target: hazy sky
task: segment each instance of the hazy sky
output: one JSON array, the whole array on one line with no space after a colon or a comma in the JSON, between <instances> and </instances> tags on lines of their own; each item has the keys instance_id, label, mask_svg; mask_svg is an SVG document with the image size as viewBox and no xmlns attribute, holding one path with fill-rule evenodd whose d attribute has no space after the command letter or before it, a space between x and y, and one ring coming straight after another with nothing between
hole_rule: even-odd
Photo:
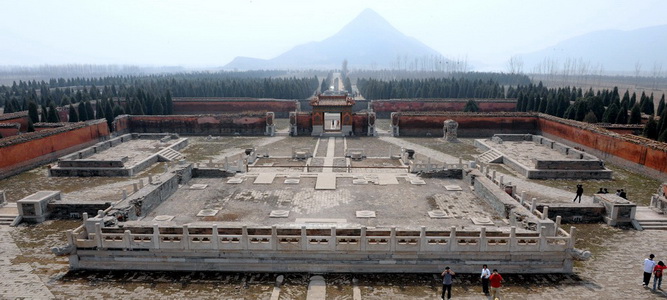
<instances>
[{"instance_id":1,"label":"hazy sky","mask_svg":"<svg viewBox=\"0 0 667 300\"><path fill-rule=\"evenodd\" d=\"M616 1L612 0L507 1L497 0L370 1L350 0L326 1L251 0L200 1L84 0L58 1L30 0L2 0L2 13L0 17L0 65L77 63L206 66L222 66L237 56L272 58L300 44L322 40L334 34L366 8L372 8L400 31L419 40L450 58L480 62L501 64L514 54L542 49L568 38L603 29L629 30L644 27L666 24L667 0Z\"/></svg>"}]
</instances>

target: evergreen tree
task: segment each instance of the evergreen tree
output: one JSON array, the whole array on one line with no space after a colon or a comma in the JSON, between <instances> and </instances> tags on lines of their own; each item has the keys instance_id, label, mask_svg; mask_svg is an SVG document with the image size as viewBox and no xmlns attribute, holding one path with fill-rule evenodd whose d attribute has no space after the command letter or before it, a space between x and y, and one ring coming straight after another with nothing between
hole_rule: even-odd
<instances>
[{"instance_id":1,"label":"evergreen tree","mask_svg":"<svg viewBox=\"0 0 667 300\"><path fill-rule=\"evenodd\" d=\"M662 94L662 96L659 102L656 115L662 115L662 114L665 109L665 94Z\"/></svg>"},{"instance_id":2,"label":"evergreen tree","mask_svg":"<svg viewBox=\"0 0 667 300\"><path fill-rule=\"evenodd\" d=\"M466 102L463 112L477 112L480 110L476 101L472 99L471 99Z\"/></svg>"},{"instance_id":3,"label":"evergreen tree","mask_svg":"<svg viewBox=\"0 0 667 300\"><path fill-rule=\"evenodd\" d=\"M574 105L570 105L565 111L563 117L567 119L572 119L573 121L576 117L576 110Z\"/></svg>"},{"instance_id":4,"label":"evergreen tree","mask_svg":"<svg viewBox=\"0 0 667 300\"><path fill-rule=\"evenodd\" d=\"M658 135L662 133L663 131L667 130L667 109L665 109L660 117L660 119L658 123L657 128Z\"/></svg>"},{"instance_id":5,"label":"evergreen tree","mask_svg":"<svg viewBox=\"0 0 667 300\"><path fill-rule=\"evenodd\" d=\"M616 103L612 103L607 109L604 114L602 122L607 123L613 124L615 121L616 117L618 114L620 109L617 105Z\"/></svg>"},{"instance_id":6,"label":"evergreen tree","mask_svg":"<svg viewBox=\"0 0 667 300\"><path fill-rule=\"evenodd\" d=\"M85 101L84 106L85 104L85 108L87 120L94 120L95 118L95 112L90 102L91 101Z\"/></svg>"},{"instance_id":7,"label":"evergreen tree","mask_svg":"<svg viewBox=\"0 0 667 300\"><path fill-rule=\"evenodd\" d=\"M103 110L104 110L104 115L107 121L109 128L112 128L112 123L114 119L113 113L113 109L110 101L105 101Z\"/></svg>"},{"instance_id":8,"label":"evergreen tree","mask_svg":"<svg viewBox=\"0 0 667 300\"><path fill-rule=\"evenodd\" d=\"M152 111L153 115L163 115L163 110L162 101L159 100L161 99L155 99L155 100L153 103Z\"/></svg>"},{"instance_id":9,"label":"evergreen tree","mask_svg":"<svg viewBox=\"0 0 667 300\"><path fill-rule=\"evenodd\" d=\"M28 125L27 132L33 132L35 131L34 124L31 119L28 119ZM1 139L1 134L0 137Z\"/></svg>"},{"instance_id":10,"label":"evergreen tree","mask_svg":"<svg viewBox=\"0 0 667 300\"><path fill-rule=\"evenodd\" d=\"M667 142L667 130L663 130L660 134L657 140L661 142Z\"/></svg>"},{"instance_id":11,"label":"evergreen tree","mask_svg":"<svg viewBox=\"0 0 667 300\"><path fill-rule=\"evenodd\" d=\"M653 116L650 116L648 122L645 124L642 135L650 139L657 140L658 136L658 125ZM634 105L636 106L638 109L638 105Z\"/></svg>"},{"instance_id":12,"label":"evergreen tree","mask_svg":"<svg viewBox=\"0 0 667 300\"><path fill-rule=\"evenodd\" d=\"M78 122L79 120L78 113L77 111L71 103L69 106L69 122Z\"/></svg>"},{"instance_id":13,"label":"evergreen tree","mask_svg":"<svg viewBox=\"0 0 667 300\"><path fill-rule=\"evenodd\" d=\"M28 105L28 110L29 118L32 123L38 123L39 121L39 115L37 105L34 101L30 101Z\"/></svg>"},{"instance_id":14,"label":"evergreen tree","mask_svg":"<svg viewBox=\"0 0 667 300\"><path fill-rule=\"evenodd\" d=\"M66 96L64 96L61 100L60 105L64 107L65 106L69 106L67 105L71 104L70 98Z\"/></svg>"},{"instance_id":15,"label":"evergreen tree","mask_svg":"<svg viewBox=\"0 0 667 300\"><path fill-rule=\"evenodd\" d=\"M630 118L628 124L641 124L641 113L640 109L638 105L634 105L631 110Z\"/></svg>"},{"instance_id":16,"label":"evergreen tree","mask_svg":"<svg viewBox=\"0 0 667 300\"><path fill-rule=\"evenodd\" d=\"M52 123L56 123L60 122L60 118L54 102L52 100L49 104L48 110L48 114L47 118L48 122Z\"/></svg>"},{"instance_id":17,"label":"evergreen tree","mask_svg":"<svg viewBox=\"0 0 667 300\"><path fill-rule=\"evenodd\" d=\"M114 118L125 113L122 107L117 104L115 104L113 108L113 114Z\"/></svg>"},{"instance_id":18,"label":"evergreen tree","mask_svg":"<svg viewBox=\"0 0 667 300\"><path fill-rule=\"evenodd\" d=\"M598 121L596 116L594 112L591 109L585 116L583 120L584 122L591 123L597 123Z\"/></svg>"},{"instance_id":19,"label":"evergreen tree","mask_svg":"<svg viewBox=\"0 0 667 300\"><path fill-rule=\"evenodd\" d=\"M539 105L537 110L541 113L545 113L546 112L547 104L547 97L542 97L540 100Z\"/></svg>"},{"instance_id":20,"label":"evergreen tree","mask_svg":"<svg viewBox=\"0 0 667 300\"><path fill-rule=\"evenodd\" d=\"M597 120L602 120L604 115L605 109L603 102L601 98L597 96L591 96L593 97L586 98L586 100L588 104L588 108L594 112L596 116Z\"/></svg>"},{"instance_id":21,"label":"evergreen tree","mask_svg":"<svg viewBox=\"0 0 667 300\"><path fill-rule=\"evenodd\" d=\"M103 100L96 100L95 113L95 119L100 119L105 118L103 107Z\"/></svg>"},{"instance_id":22,"label":"evergreen tree","mask_svg":"<svg viewBox=\"0 0 667 300\"><path fill-rule=\"evenodd\" d=\"M47 113L48 111L46 106L45 105L41 105L41 122L48 122L48 117Z\"/></svg>"},{"instance_id":23,"label":"evergreen tree","mask_svg":"<svg viewBox=\"0 0 667 300\"><path fill-rule=\"evenodd\" d=\"M636 93L633 92L633 93L630 99L630 104L628 105L633 106L637 103L637 98Z\"/></svg>"},{"instance_id":24,"label":"evergreen tree","mask_svg":"<svg viewBox=\"0 0 667 300\"><path fill-rule=\"evenodd\" d=\"M574 111L575 109L575 117L574 119L578 121L583 121L583 120L585 116L588 112L590 110L586 101L582 100L577 100L574 105L575 106Z\"/></svg>"},{"instance_id":25,"label":"evergreen tree","mask_svg":"<svg viewBox=\"0 0 667 300\"><path fill-rule=\"evenodd\" d=\"M168 90L166 94L166 114L171 115L175 114L174 113L173 104L173 100L171 94L172 93ZM664 99L664 94L663 97Z\"/></svg>"},{"instance_id":26,"label":"evergreen tree","mask_svg":"<svg viewBox=\"0 0 667 300\"><path fill-rule=\"evenodd\" d=\"M89 101L85 101L80 103L79 103L77 107L77 116L78 114L79 121L85 121L89 120L89 118L87 114L85 103Z\"/></svg>"},{"instance_id":27,"label":"evergreen tree","mask_svg":"<svg viewBox=\"0 0 667 300\"><path fill-rule=\"evenodd\" d=\"M640 102L640 108L642 112L648 115L653 115L654 113L654 104L652 100L648 97L645 97L644 93L642 93L642 99Z\"/></svg>"},{"instance_id":28,"label":"evergreen tree","mask_svg":"<svg viewBox=\"0 0 667 300\"><path fill-rule=\"evenodd\" d=\"M617 124L627 124L628 122L628 111L627 107L623 106L621 106L617 115L616 115L614 123Z\"/></svg>"}]
</instances>

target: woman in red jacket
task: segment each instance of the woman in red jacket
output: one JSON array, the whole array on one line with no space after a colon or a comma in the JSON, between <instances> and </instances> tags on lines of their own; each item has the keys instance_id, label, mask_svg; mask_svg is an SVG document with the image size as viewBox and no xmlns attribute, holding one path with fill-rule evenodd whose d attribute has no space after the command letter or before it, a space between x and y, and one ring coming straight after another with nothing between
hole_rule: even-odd
<instances>
[{"instance_id":1,"label":"woman in red jacket","mask_svg":"<svg viewBox=\"0 0 667 300\"><path fill-rule=\"evenodd\" d=\"M657 265L655 266L653 270L654 278L653 290L655 293L656 289L656 283L657 285L657 289L661 289L660 287L662 279L662 274L664 269L667 268L663 262L664 261L659 261Z\"/></svg>"}]
</instances>

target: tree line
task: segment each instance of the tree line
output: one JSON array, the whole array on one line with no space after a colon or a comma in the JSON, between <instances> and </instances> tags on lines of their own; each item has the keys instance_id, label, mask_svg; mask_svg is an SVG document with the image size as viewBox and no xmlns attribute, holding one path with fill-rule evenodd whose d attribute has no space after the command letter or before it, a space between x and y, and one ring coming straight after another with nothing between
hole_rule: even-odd
<instances>
[{"instance_id":1,"label":"tree line","mask_svg":"<svg viewBox=\"0 0 667 300\"><path fill-rule=\"evenodd\" d=\"M357 81L357 86L360 92L365 98L370 100L383 99L408 98L505 98L505 93L504 87L498 83L490 79L485 81L481 79L452 78L405 79L384 81L371 78L362 78Z\"/></svg>"},{"instance_id":2,"label":"tree line","mask_svg":"<svg viewBox=\"0 0 667 300\"><path fill-rule=\"evenodd\" d=\"M648 122L644 125L642 136L663 142L667 142L667 109L665 109L665 94L661 95L657 109L655 105L655 99L653 93L647 95L643 91L639 97L634 93L630 94L627 89L621 97L617 87L595 91L591 88L585 92L580 88L571 87L555 88L547 88L540 83L508 88L508 97L517 99L516 111L535 112L544 113L558 117L591 123L626 124L642 124L642 114L649 116ZM660 116L659 121L654 120L656 116Z\"/></svg>"}]
</instances>

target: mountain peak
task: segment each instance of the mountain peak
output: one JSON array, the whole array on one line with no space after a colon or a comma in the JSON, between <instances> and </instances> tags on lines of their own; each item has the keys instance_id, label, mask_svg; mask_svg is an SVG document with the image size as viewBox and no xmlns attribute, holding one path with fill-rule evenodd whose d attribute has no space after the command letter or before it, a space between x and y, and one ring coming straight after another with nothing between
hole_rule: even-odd
<instances>
[{"instance_id":1,"label":"mountain peak","mask_svg":"<svg viewBox=\"0 0 667 300\"><path fill-rule=\"evenodd\" d=\"M346 35L351 32L358 31L369 31L379 33L379 32L397 34L402 34L380 15L376 12L370 8L366 8L356 17L341 29L336 35Z\"/></svg>"}]
</instances>

